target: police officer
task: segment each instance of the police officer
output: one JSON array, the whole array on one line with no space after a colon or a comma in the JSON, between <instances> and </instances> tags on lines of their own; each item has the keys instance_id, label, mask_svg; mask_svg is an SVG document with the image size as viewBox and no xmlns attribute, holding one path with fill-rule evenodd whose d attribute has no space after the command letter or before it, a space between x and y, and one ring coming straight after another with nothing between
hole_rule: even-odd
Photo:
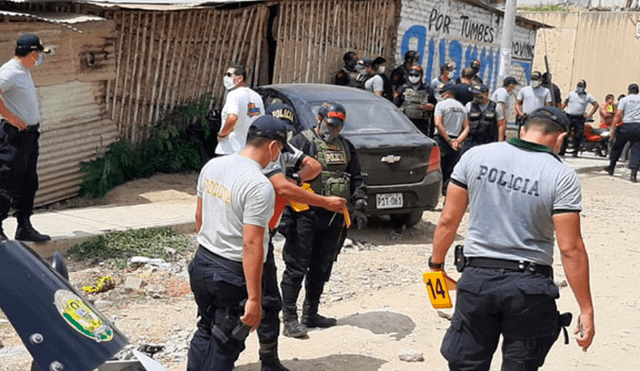
<instances>
[{"instance_id":1,"label":"police officer","mask_svg":"<svg viewBox=\"0 0 640 371\"><path fill-rule=\"evenodd\" d=\"M454 98L458 101L464 106L469 102L473 100L474 94L470 91L473 87L473 83L472 79L474 75L474 70L469 67L463 69L460 76L460 81L454 85Z\"/></svg>"},{"instance_id":2,"label":"police officer","mask_svg":"<svg viewBox=\"0 0 640 371\"><path fill-rule=\"evenodd\" d=\"M398 92L398 96L394 102L422 133L430 137L434 136L434 129L432 117L434 108L437 101L430 87L423 84L423 72L421 66L412 66L409 68L408 81L399 87Z\"/></svg>"},{"instance_id":3,"label":"police officer","mask_svg":"<svg viewBox=\"0 0 640 371\"><path fill-rule=\"evenodd\" d=\"M329 327L336 324L336 320L318 315L318 306L325 282L329 279L331 270L344 241L346 230L343 214L311 206L308 210L295 212L290 206L285 212L279 230L286 238L282 256L286 265L281 284L283 303L284 336L301 337L305 335L307 327ZM360 229L367 222L364 213L367 205L365 185L361 172L355 147L340 134L346 119L346 112L342 105L331 102L323 103L318 112L318 125L313 129L306 130L291 139L291 144L308 155L317 159L322 166L322 173L310 182L311 189L318 194L339 196L347 199L354 204L355 210L350 216ZM300 324L297 314L297 301L303 279L305 280L305 298Z\"/></svg>"},{"instance_id":4,"label":"police officer","mask_svg":"<svg viewBox=\"0 0 640 371\"><path fill-rule=\"evenodd\" d=\"M282 149L286 147L287 133L286 124L278 118L264 115L254 121L249 128L245 148L239 153L213 158L202 168L198 181L197 194L196 223L199 247L189 266L190 283L198 309L199 321L188 354L187 371L231 371L244 345L249 329L254 330L259 326L262 314L261 295L262 274L268 239L267 227L274 210L275 194L273 187L261 171L267 164L277 160Z\"/></svg>"},{"instance_id":5,"label":"police officer","mask_svg":"<svg viewBox=\"0 0 640 371\"><path fill-rule=\"evenodd\" d=\"M434 115L434 121L437 132L434 138L440 149L441 155L441 166L443 178L443 183L442 194L446 196L446 188L452 171L459 158L459 152L469 132L469 124L464 106L454 98L455 85L450 85L444 84L439 91L444 100L436 104Z\"/></svg>"},{"instance_id":6,"label":"police officer","mask_svg":"<svg viewBox=\"0 0 640 371\"><path fill-rule=\"evenodd\" d=\"M276 193L276 202L274 214L269 223L270 237L274 235L282 213L287 201L293 201L325 208L331 211L340 212L346 208L346 200L342 198L333 196L325 196L308 192L300 187L303 182L316 177L322 169L318 161L306 155L299 150L292 146L288 146L289 151L285 151L279 156L278 160L270 163L262 171L272 184ZM280 325L278 315L282 307L282 302L277 281L277 272L274 257L274 247L271 238L269 238L267 257L264 265L262 279L263 283L262 295L263 318L257 331L260 345L259 354L261 362L261 371L289 371L281 363L278 356L278 340ZM295 117L293 109L289 105L282 103L274 103L267 107L266 114L276 117L288 123L288 127L292 128ZM288 170L289 174L284 173Z\"/></svg>"},{"instance_id":7,"label":"police officer","mask_svg":"<svg viewBox=\"0 0 640 371\"><path fill-rule=\"evenodd\" d=\"M564 112L554 107L544 107L530 113L519 139L475 147L462 156L451 177L445 205L434 235L433 254L428 260L431 271L442 271L448 249L456 237L457 229L468 205L470 212L463 258L457 254L463 273L457 284L455 312L441 345L441 353L448 360L450 370L488 370L501 333L503 361L501 371L535 371L542 365L548 352L560 333L561 326L568 326L566 315L559 316L555 301L559 296L559 291L553 280L554 231L557 237L566 277L580 307L580 312L575 332L578 345L586 351L594 337L594 312L590 290L588 257L580 231L581 189L577 174L556 156L569 124Z\"/></svg>"},{"instance_id":8,"label":"police officer","mask_svg":"<svg viewBox=\"0 0 640 371\"><path fill-rule=\"evenodd\" d=\"M10 208L14 207L18 225L15 235L15 239L27 241L40 242L51 240L50 236L42 234L35 230L30 221L33 209L35 195L39 185L37 170L39 153L40 117L35 87L29 70L41 64L46 53L50 53L49 49L43 47L38 36L26 33L17 40L14 57L0 67L0 154L0 224L0 241L9 239L2 230L2 221L7 218Z\"/></svg>"},{"instance_id":9,"label":"police officer","mask_svg":"<svg viewBox=\"0 0 640 371\"><path fill-rule=\"evenodd\" d=\"M637 182L637 173L640 166L640 103L639 88L637 84L633 83L628 86L628 95L619 101L616 113L614 117L611 131L614 138L613 145L611 149L609 166L605 168L609 175L613 175L616 164L627 142L631 142L631 151L628 165L631 170L631 182Z\"/></svg>"},{"instance_id":10,"label":"police officer","mask_svg":"<svg viewBox=\"0 0 640 371\"><path fill-rule=\"evenodd\" d=\"M434 78L430 83L430 88L434 91L436 100L439 102L443 100L438 92L439 85L440 86L443 84L454 84L453 78L455 74L456 67L452 62L448 62L440 66L440 76Z\"/></svg>"},{"instance_id":11,"label":"police officer","mask_svg":"<svg viewBox=\"0 0 640 371\"><path fill-rule=\"evenodd\" d=\"M357 73L355 67L359 58L355 51L348 51L343 56L343 66L341 70L336 73L334 81L336 85L349 86L354 87L356 83Z\"/></svg>"},{"instance_id":12,"label":"police officer","mask_svg":"<svg viewBox=\"0 0 640 371\"><path fill-rule=\"evenodd\" d=\"M481 67L481 63L479 60L475 59L470 64L468 68L470 68L472 72L473 71L471 75L467 78L471 81L469 81L470 84L475 85L483 84L483 81L478 75L480 71ZM456 84L460 84L462 81L463 77L461 74L456 80Z\"/></svg>"},{"instance_id":13,"label":"police officer","mask_svg":"<svg viewBox=\"0 0 640 371\"><path fill-rule=\"evenodd\" d=\"M398 88L408 80L408 73L411 66L420 64L420 54L415 51L407 51L404 56L404 63L393 70L391 76L391 83L393 90L394 99L397 98L398 92Z\"/></svg>"},{"instance_id":14,"label":"police officer","mask_svg":"<svg viewBox=\"0 0 640 371\"><path fill-rule=\"evenodd\" d=\"M508 75L503 81L503 86L495 90L491 96L490 99L500 105L506 119L508 118L512 109L510 106L510 101L509 97L519 83L514 77Z\"/></svg>"},{"instance_id":15,"label":"police officer","mask_svg":"<svg viewBox=\"0 0 640 371\"><path fill-rule=\"evenodd\" d=\"M572 157L577 157L584 137L585 125L586 119L592 118L594 113L597 112L599 105L595 98L585 90L587 85L586 80L580 80L577 84L576 90L569 93L568 97L561 104L561 108L566 108L566 112L570 122L570 126L569 133L560 151L559 155L564 156L568 143L569 136L573 136L573 150ZM587 114L585 114L587 105L592 104L592 110Z\"/></svg>"},{"instance_id":16,"label":"police officer","mask_svg":"<svg viewBox=\"0 0 640 371\"><path fill-rule=\"evenodd\" d=\"M474 94L474 100L468 103L465 107L468 116L469 126L469 134L462 147L460 156L473 147L479 145L504 140L506 131L506 121L501 107L496 102L489 100L489 88L483 84L473 86L472 91Z\"/></svg>"}]
</instances>

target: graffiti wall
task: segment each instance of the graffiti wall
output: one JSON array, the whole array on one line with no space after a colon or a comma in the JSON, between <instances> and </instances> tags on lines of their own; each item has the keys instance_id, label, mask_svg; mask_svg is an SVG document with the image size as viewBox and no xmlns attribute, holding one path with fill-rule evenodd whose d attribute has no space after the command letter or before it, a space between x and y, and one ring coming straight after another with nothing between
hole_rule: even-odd
<instances>
[{"instance_id":1,"label":"graffiti wall","mask_svg":"<svg viewBox=\"0 0 640 371\"><path fill-rule=\"evenodd\" d=\"M404 0L402 3L401 18L398 30L398 49L396 55L396 64L401 64L405 53L410 50L417 50L421 56L421 65L425 72L425 80L429 81L440 74L440 65L450 61L456 64L456 79L462 68L469 66L474 59L478 59L483 63L479 75L492 90L502 85L497 80L500 58L503 16L497 12L462 1L448 0L443 1L425 0ZM522 83L528 82L535 53L536 31L532 25L516 25L512 46L511 65L506 74L514 76Z\"/></svg>"}]
</instances>

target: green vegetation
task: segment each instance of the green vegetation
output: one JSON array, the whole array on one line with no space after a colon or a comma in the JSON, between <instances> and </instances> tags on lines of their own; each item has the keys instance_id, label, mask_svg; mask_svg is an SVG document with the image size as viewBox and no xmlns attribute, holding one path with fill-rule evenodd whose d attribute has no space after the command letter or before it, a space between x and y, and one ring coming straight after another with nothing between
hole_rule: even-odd
<instances>
[{"instance_id":1,"label":"green vegetation","mask_svg":"<svg viewBox=\"0 0 640 371\"><path fill-rule=\"evenodd\" d=\"M566 6L559 4L555 4L553 5L541 5L533 7L526 7L518 8L519 11L543 12L563 12L568 10Z\"/></svg>"},{"instance_id":2,"label":"green vegetation","mask_svg":"<svg viewBox=\"0 0 640 371\"><path fill-rule=\"evenodd\" d=\"M111 232L97 236L85 242L74 245L68 251L66 255L76 260L89 259L95 264L102 262L109 266L119 269L126 267L128 259L135 256L142 256L152 258L161 258L169 262L172 258L167 252L167 248L173 249L178 253L188 248L190 242L188 237L180 234L176 231L168 228L150 228L146 229Z\"/></svg>"},{"instance_id":3,"label":"green vegetation","mask_svg":"<svg viewBox=\"0 0 640 371\"><path fill-rule=\"evenodd\" d=\"M150 176L157 172L173 173L188 170L199 170L202 166L204 161L200 154L197 142L192 140L188 128L194 122L208 123L207 119L210 95L204 95L199 101L177 108L155 126L147 128L148 132L147 140L137 145L125 140L112 143L106 152L93 161L81 163L83 178L80 186L79 195L86 198L103 197L113 188L129 180ZM202 128L206 139L211 135L209 125L205 124Z\"/></svg>"}]
</instances>

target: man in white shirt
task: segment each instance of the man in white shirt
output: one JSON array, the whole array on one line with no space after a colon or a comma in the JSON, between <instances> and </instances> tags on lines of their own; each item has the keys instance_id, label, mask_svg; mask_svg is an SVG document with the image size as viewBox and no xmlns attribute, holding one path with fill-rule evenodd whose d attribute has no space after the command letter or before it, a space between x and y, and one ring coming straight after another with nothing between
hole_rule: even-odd
<instances>
[{"instance_id":1,"label":"man in white shirt","mask_svg":"<svg viewBox=\"0 0 640 371\"><path fill-rule=\"evenodd\" d=\"M217 136L218 144L214 153L221 155L236 153L243 149L246 143L247 131L255 119L264 114L264 104L261 97L253 90L245 86L246 78L246 69L242 66L236 65L227 70L224 77L224 85L228 92L226 98L222 111L222 120L223 124Z\"/></svg>"},{"instance_id":2,"label":"man in white shirt","mask_svg":"<svg viewBox=\"0 0 640 371\"><path fill-rule=\"evenodd\" d=\"M599 105L595 98L585 90L587 85L585 80L580 80L575 91L570 92L568 96L561 105L561 108L566 108L566 113L570 121L569 133L566 137L559 155L564 156L568 143L568 137L573 135L573 150L572 157L577 157L584 136L585 124L586 119L590 119L598 109ZM592 109L589 114L585 114L588 103L592 105ZM573 129L573 134L570 130Z\"/></svg>"}]
</instances>

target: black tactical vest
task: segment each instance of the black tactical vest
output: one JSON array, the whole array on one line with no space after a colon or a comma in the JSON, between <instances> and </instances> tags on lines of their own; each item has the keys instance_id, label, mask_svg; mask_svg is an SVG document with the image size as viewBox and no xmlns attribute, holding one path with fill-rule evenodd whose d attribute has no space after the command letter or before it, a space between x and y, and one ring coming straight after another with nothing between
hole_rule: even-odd
<instances>
[{"instance_id":1,"label":"black tactical vest","mask_svg":"<svg viewBox=\"0 0 640 371\"><path fill-rule=\"evenodd\" d=\"M346 171L350 159L348 147L344 139L339 136L329 143L327 143L310 130L306 130L301 133L310 141L315 143L317 151L316 158L322 167L322 173L309 182L311 187L316 194L327 196L336 196L349 199L350 195L350 176Z\"/></svg>"},{"instance_id":2,"label":"black tactical vest","mask_svg":"<svg viewBox=\"0 0 640 371\"><path fill-rule=\"evenodd\" d=\"M482 112L478 103L471 103L471 109L468 115L468 119L470 128L468 139L474 142L485 143L490 143L498 140L498 135L497 117L496 108L496 103L490 100L487 108Z\"/></svg>"}]
</instances>

